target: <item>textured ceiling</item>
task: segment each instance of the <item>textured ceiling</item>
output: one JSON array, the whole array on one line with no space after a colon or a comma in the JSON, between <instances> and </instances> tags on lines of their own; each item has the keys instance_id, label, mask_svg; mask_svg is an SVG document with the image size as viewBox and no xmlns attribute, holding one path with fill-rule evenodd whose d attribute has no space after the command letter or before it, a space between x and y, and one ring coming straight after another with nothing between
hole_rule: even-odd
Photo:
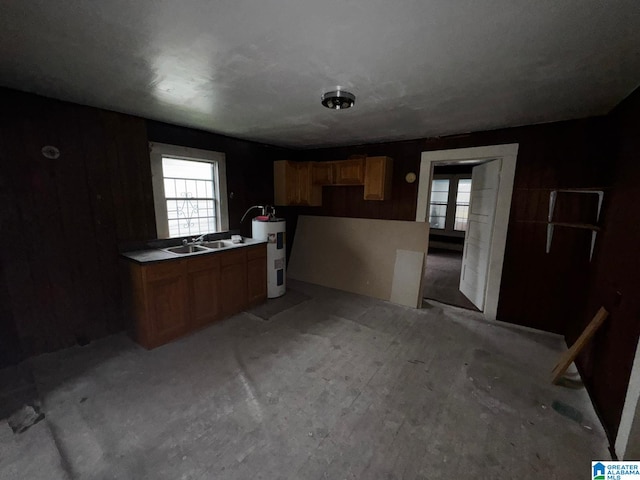
<instances>
[{"instance_id":1,"label":"textured ceiling","mask_svg":"<svg viewBox=\"0 0 640 480\"><path fill-rule=\"evenodd\" d=\"M85 1L17 0L3 3L0 19L0 85L53 97L266 143L299 147L341 145L442 135L605 114L640 84L640 2L636 0L483 0L214 0L131 0ZM333 112L320 105L320 95L340 85L357 95L355 108Z\"/></svg>"}]
</instances>

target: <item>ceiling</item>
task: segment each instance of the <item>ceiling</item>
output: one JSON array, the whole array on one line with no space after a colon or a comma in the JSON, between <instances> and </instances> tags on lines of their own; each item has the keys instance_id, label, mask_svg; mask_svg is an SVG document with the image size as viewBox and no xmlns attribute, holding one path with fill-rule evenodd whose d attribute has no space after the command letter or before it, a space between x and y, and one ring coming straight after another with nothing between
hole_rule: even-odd
<instances>
[{"instance_id":1,"label":"ceiling","mask_svg":"<svg viewBox=\"0 0 640 480\"><path fill-rule=\"evenodd\" d=\"M251 140L292 147L316 147L429 137L606 114L640 84L640 2L636 0L393 0L131 0L85 1L18 0L3 3L0 19L0 85L80 103ZM320 94L339 86L356 94L356 104L351 110L331 111L320 105Z\"/></svg>"}]
</instances>

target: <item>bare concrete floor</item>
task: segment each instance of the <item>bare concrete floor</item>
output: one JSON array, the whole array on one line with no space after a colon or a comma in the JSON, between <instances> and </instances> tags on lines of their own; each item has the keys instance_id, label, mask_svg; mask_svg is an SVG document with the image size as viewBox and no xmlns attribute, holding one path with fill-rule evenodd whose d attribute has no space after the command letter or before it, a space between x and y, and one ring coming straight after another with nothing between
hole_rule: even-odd
<instances>
[{"instance_id":1,"label":"bare concrete floor","mask_svg":"<svg viewBox=\"0 0 640 480\"><path fill-rule=\"evenodd\" d=\"M439 302L472 310L478 311L474 304L469 300L460 292L459 288L462 265L462 252L430 248L428 252L426 266L423 279L423 297L427 299L435 300Z\"/></svg>"},{"instance_id":2,"label":"bare concrete floor","mask_svg":"<svg viewBox=\"0 0 640 480\"><path fill-rule=\"evenodd\" d=\"M5 479L325 479L526 479L587 478L591 459L609 459L606 440L585 392L549 385L549 373L562 347L559 337L522 331L484 322L479 313L433 303L418 311L380 301L307 284L291 282L291 288L309 298L266 321L246 312L154 351L145 351L123 335L33 359L26 365L32 372L47 418L21 434L13 434L4 419L0 424L0 478ZM564 416L552 406L565 405Z\"/></svg>"}]
</instances>

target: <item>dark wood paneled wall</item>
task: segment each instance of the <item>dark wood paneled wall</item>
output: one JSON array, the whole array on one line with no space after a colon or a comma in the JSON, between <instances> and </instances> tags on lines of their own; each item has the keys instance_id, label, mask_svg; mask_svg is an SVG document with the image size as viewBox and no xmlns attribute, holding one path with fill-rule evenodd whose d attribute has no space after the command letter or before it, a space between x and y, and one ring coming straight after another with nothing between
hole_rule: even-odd
<instances>
[{"instance_id":1,"label":"dark wood paneled wall","mask_svg":"<svg viewBox=\"0 0 640 480\"><path fill-rule=\"evenodd\" d=\"M599 236L594 257L587 308L581 318L571 317L568 332L569 343L574 341L600 306L605 305L610 311L610 317L578 360L578 365L613 445L618 429L638 339L640 335L640 223L640 104L640 88L612 112L610 118L616 141L609 146L610 173L606 181L611 188L606 191L603 224L603 231Z\"/></svg>"},{"instance_id":2,"label":"dark wood paneled wall","mask_svg":"<svg viewBox=\"0 0 640 480\"><path fill-rule=\"evenodd\" d=\"M587 293L589 232L557 228L551 253L545 254L546 230L543 224L548 212L549 191L555 188L601 186L605 180L611 159L609 131L605 117L590 119L475 133L460 136L302 151L299 159L319 161L344 159L351 155L387 155L394 158L393 191L391 200L382 202L364 201L362 187L341 187L323 188L323 207L284 208L290 232L293 237L298 214L324 215L407 220L415 220L418 183L409 184L403 179L408 172L418 173L422 151L514 143L519 143L519 151L498 314L499 319L564 335L569 317L580 317ZM560 205L558 213L570 216L581 215L582 206L564 201L567 212Z\"/></svg>"},{"instance_id":3,"label":"dark wood paneled wall","mask_svg":"<svg viewBox=\"0 0 640 480\"><path fill-rule=\"evenodd\" d=\"M88 341L122 328L121 299L117 267L119 243L152 238L155 234L145 123L142 119L56 101L8 90L0 90L0 102L3 106L0 119L0 155L2 166L2 230L0 252L7 309L24 355L30 355ZM56 159L45 158L40 150L47 145L58 147L61 156Z\"/></svg>"},{"instance_id":4,"label":"dark wood paneled wall","mask_svg":"<svg viewBox=\"0 0 640 480\"><path fill-rule=\"evenodd\" d=\"M130 116L53 100L0 88L0 159L4 168L0 177L1 222L2 230L0 249L0 298L2 302L0 330L2 352L0 364L13 363L23 357L86 342L123 328L118 259L119 252L135 245L141 245L156 237L147 130L151 140L226 152L228 191L234 195L229 201L230 228L238 228L241 215L250 204L273 202L273 159L287 154L285 150L189 129L171 126ZM60 149L60 158L52 160L43 157L41 148L50 144ZM250 222L246 222L244 234L250 234Z\"/></svg>"}]
</instances>

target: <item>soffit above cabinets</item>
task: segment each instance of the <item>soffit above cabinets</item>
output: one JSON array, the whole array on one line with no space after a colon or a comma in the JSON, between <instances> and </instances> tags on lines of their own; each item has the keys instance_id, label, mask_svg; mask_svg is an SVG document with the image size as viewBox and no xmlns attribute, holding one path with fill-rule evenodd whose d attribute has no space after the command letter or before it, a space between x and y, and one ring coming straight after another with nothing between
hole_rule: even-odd
<instances>
[{"instance_id":1,"label":"soffit above cabinets","mask_svg":"<svg viewBox=\"0 0 640 480\"><path fill-rule=\"evenodd\" d=\"M52 97L251 140L292 147L319 147L427 137L576 118L607 113L638 86L640 75L640 11L637 0L562 2L555 1L493 0L484 2L347 0L283 0L185 1L156 0L93 2L55 2L40 0L5 2L0 20L0 85ZM338 86L356 94L355 107L342 111L329 110L320 104L321 94Z\"/></svg>"}]
</instances>

